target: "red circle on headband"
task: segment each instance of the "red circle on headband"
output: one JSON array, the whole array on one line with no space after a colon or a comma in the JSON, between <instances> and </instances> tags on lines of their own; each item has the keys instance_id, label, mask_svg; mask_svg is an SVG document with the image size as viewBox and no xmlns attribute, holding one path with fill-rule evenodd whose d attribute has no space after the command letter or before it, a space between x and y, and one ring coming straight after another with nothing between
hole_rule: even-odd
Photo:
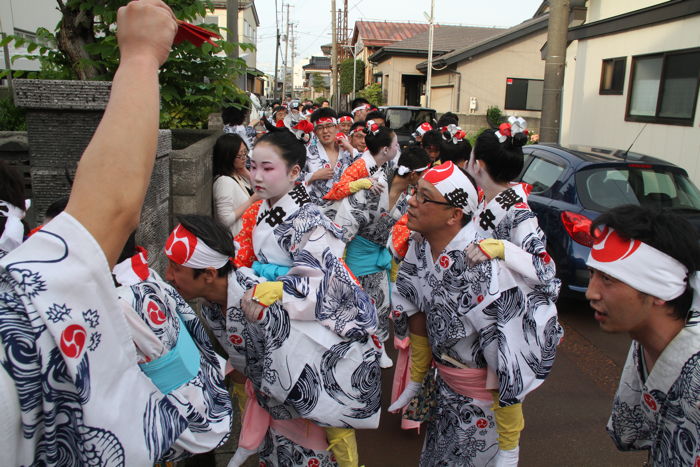
<instances>
[{"instance_id":1,"label":"red circle on headband","mask_svg":"<svg viewBox=\"0 0 700 467\"><path fill-rule=\"evenodd\" d=\"M197 237L182 226L182 225L178 225L173 231L166 242L165 251L168 258L178 264L183 264L189 260L194 253L197 243Z\"/></svg>"},{"instance_id":2,"label":"red circle on headband","mask_svg":"<svg viewBox=\"0 0 700 467\"><path fill-rule=\"evenodd\" d=\"M427 171L423 179L434 185L435 184L445 180L453 174L454 170L454 164L450 161L448 161Z\"/></svg>"},{"instance_id":3,"label":"red circle on headband","mask_svg":"<svg viewBox=\"0 0 700 467\"><path fill-rule=\"evenodd\" d=\"M630 239L626 239L620 236L612 229L607 226L605 226L601 233L597 236L591 251L591 255L597 262L611 262L627 258L635 252L641 245L641 241Z\"/></svg>"}]
</instances>

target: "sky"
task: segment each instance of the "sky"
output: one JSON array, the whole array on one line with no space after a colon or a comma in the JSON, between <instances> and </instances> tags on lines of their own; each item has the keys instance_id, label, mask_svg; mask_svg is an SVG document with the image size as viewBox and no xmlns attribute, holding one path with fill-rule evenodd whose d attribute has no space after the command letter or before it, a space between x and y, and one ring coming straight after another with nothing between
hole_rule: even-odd
<instances>
[{"instance_id":1,"label":"sky","mask_svg":"<svg viewBox=\"0 0 700 467\"><path fill-rule=\"evenodd\" d=\"M531 18L543 0L435 0L435 19L436 23L492 27L511 27ZM331 42L331 0L289 0L283 3L290 3L290 17L295 27L296 47L295 68L307 63L312 55L322 56L320 45ZM351 30L356 20L373 20L426 22L424 13L430 14L431 0L348 0L349 15L348 26ZM258 30L257 68L268 74L274 74L276 25L275 20L275 9L281 12L283 0L256 0L255 3L261 23ZM286 19L278 15L281 35L286 32ZM281 42L280 69L281 69L285 42ZM336 8L343 8L343 0L336 0Z\"/></svg>"}]
</instances>

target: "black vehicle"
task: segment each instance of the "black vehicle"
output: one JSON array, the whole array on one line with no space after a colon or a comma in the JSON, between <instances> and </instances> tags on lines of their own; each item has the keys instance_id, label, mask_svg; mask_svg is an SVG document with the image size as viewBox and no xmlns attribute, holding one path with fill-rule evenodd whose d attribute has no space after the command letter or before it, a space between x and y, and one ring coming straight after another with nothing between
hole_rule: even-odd
<instances>
[{"instance_id":1,"label":"black vehicle","mask_svg":"<svg viewBox=\"0 0 700 467\"><path fill-rule=\"evenodd\" d=\"M620 150L578 146L563 147L556 145L541 144L524 146L525 162L519 180L533 186L527 202L537 215L540 226L546 234L548 251L555 261L558 275L563 284L562 295L571 292L574 297L582 298L588 284L589 274L585 263L594 240L588 232L593 219L603 212L619 205L632 204L672 210L690 221L700 234L700 191L690 180L685 170L671 163L652 157Z\"/></svg>"},{"instance_id":2,"label":"black vehicle","mask_svg":"<svg viewBox=\"0 0 700 467\"><path fill-rule=\"evenodd\" d=\"M400 146L403 147L407 145L412 138L412 135L422 123L427 122L434 126L436 125L436 112L434 109L414 106L383 106L378 109L385 113L386 117L386 125L390 128L395 131Z\"/></svg>"}]
</instances>

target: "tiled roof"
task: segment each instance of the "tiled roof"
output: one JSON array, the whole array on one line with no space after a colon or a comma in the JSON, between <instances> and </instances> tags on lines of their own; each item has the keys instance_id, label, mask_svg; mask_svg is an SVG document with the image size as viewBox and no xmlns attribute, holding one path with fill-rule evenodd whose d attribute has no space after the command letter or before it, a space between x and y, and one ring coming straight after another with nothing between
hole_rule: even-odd
<instances>
[{"instance_id":1,"label":"tiled roof","mask_svg":"<svg viewBox=\"0 0 700 467\"><path fill-rule=\"evenodd\" d=\"M304 69L314 69L323 70L325 69L330 70L331 66L331 58L329 57L312 56L307 64L302 67Z\"/></svg>"},{"instance_id":2,"label":"tiled roof","mask_svg":"<svg viewBox=\"0 0 700 467\"><path fill-rule=\"evenodd\" d=\"M365 46L372 46L379 47L391 44L395 42L407 39L428 30L429 25L425 23L390 22L368 21L360 20L355 22L352 40L353 45L360 36Z\"/></svg>"},{"instance_id":3,"label":"tiled roof","mask_svg":"<svg viewBox=\"0 0 700 467\"><path fill-rule=\"evenodd\" d=\"M433 54L438 55L448 53L456 49L466 47L503 32L505 29L500 28L482 27L452 26L443 26L434 28L433 47ZM429 31L425 31L405 40L396 42L384 47L369 58L373 61L380 61L392 55L427 55L429 38Z\"/></svg>"}]
</instances>

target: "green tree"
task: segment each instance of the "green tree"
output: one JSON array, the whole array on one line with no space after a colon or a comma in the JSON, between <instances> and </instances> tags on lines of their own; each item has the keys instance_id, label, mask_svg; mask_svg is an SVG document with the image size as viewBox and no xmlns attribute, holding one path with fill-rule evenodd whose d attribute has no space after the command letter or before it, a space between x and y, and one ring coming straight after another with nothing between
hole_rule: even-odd
<instances>
[{"instance_id":1,"label":"green tree","mask_svg":"<svg viewBox=\"0 0 700 467\"><path fill-rule=\"evenodd\" d=\"M317 92L323 92L328 91L329 87L326 83L325 78L319 73L312 73L312 88Z\"/></svg>"},{"instance_id":2,"label":"green tree","mask_svg":"<svg viewBox=\"0 0 700 467\"><path fill-rule=\"evenodd\" d=\"M56 0L63 17L52 33L44 28L37 31L37 41L33 42L9 35L0 45L13 40L16 47L26 46L29 53L36 52L40 55L16 55L13 60L20 57L40 60L41 72L15 73L19 77L50 79L112 80L117 67L119 55L115 33L117 8L126 4L129 0ZM236 77L246 72L245 60L229 58L225 55L239 45L216 39L217 48L206 42L199 48L186 41L174 46L169 59L162 67L160 73L162 107L161 116L161 126L167 128L199 128L206 125L209 114L218 110L225 103L246 101L247 97L235 84ZM177 18L187 21L193 21L198 17L204 17L213 7L211 0L168 0ZM218 34L223 28L207 24L201 26ZM243 51L253 49L251 44L239 44ZM5 72L0 72L1 79Z\"/></svg>"},{"instance_id":3,"label":"green tree","mask_svg":"<svg viewBox=\"0 0 700 467\"><path fill-rule=\"evenodd\" d=\"M362 97L366 99L373 104L378 106L384 104L384 97L381 84L379 83L372 83L357 93L358 97Z\"/></svg>"},{"instance_id":4,"label":"green tree","mask_svg":"<svg viewBox=\"0 0 700 467\"><path fill-rule=\"evenodd\" d=\"M348 94L352 92L353 88L353 83L352 79L353 71L353 59L351 58L340 63L340 77L339 82L340 92L343 94ZM356 60L355 87L356 91L361 90L364 86L364 80L365 64L360 60Z\"/></svg>"}]
</instances>

